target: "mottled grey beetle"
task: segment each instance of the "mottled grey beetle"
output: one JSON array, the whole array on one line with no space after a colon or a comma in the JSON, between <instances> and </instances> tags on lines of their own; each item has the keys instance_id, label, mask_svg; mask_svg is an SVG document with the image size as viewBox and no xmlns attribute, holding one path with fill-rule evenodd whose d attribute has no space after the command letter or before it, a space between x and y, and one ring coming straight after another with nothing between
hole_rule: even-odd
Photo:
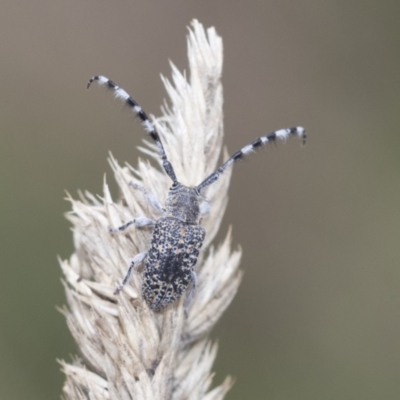
<instances>
[{"instance_id":1,"label":"mottled grey beetle","mask_svg":"<svg viewBox=\"0 0 400 400\"><path fill-rule=\"evenodd\" d=\"M104 76L94 76L88 81L88 89L94 80L101 84L113 90L116 97L121 99L137 114L146 130L157 145L164 169L173 182L168 194L167 200L164 208L159 205L156 199L141 186L132 185L144 193L150 205L163 214L156 222L144 217L132 220L117 228L110 228L110 232L120 232L133 224L138 228L146 226L153 227L153 234L149 250L134 257L122 282L115 291L117 295L127 283L134 268L140 263L145 262L143 273L142 294L146 302L152 310L159 311L180 298L187 289L189 289L185 302L186 311L196 289L196 274L194 268L205 237L205 231L199 224L202 211L199 203L204 199L201 195L202 190L216 181L232 163L261 146L269 142L273 142L278 139L285 140L291 135L300 137L305 144L306 134L304 128L300 127L279 130L258 138L251 143L235 153L213 173L197 186L193 187L186 187L177 180L173 167L168 160L162 143L158 133L146 114L134 99L124 90Z\"/></svg>"}]
</instances>

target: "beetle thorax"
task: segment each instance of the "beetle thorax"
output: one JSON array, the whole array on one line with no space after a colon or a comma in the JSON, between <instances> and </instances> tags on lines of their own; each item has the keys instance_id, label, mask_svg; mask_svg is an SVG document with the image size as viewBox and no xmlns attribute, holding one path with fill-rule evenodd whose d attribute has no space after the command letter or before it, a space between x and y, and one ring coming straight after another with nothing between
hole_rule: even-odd
<instances>
[{"instance_id":1,"label":"beetle thorax","mask_svg":"<svg viewBox=\"0 0 400 400\"><path fill-rule=\"evenodd\" d=\"M166 202L166 212L167 216L176 218L188 223L198 224L200 212L199 203L199 197L195 189L187 187L180 184L176 187L172 186L169 192Z\"/></svg>"}]
</instances>

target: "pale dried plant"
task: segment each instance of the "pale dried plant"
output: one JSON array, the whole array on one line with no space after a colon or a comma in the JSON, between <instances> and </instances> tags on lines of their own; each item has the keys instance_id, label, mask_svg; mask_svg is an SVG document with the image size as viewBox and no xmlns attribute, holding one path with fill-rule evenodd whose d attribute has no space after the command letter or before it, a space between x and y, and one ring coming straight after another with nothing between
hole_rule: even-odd
<instances>
[{"instance_id":1,"label":"pale dried plant","mask_svg":"<svg viewBox=\"0 0 400 400\"><path fill-rule=\"evenodd\" d=\"M186 315L183 306L185 295L178 301L160 312L153 312L141 298L141 268L136 269L130 281L118 296L112 293L125 274L131 257L149 248L151 230L133 228L119 234L110 234L109 227L116 227L135 217L160 218L156 211L149 206L142 191L135 189L134 184L142 185L163 204L171 183L170 179L159 167L155 168L147 161L139 161L135 168L128 165L122 166L111 156L109 161L120 191L118 200L114 202L105 181L102 199L88 193L75 200L69 197L73 209L67 218L72 222L75 251L68 261L59 261L65 277L65 286L68 308L63 310L70 330L79 347L80 355L71 364L61 361L66 380L63 390L66 399L197 399L214 400L223 399L233 382L228 376L219 387L211 388L213 374L211 370L217 351L217 345L209 340L209 333L235 296L241 280L241 273L238 268L241 255L240 250L232 251L230 231L222 244L215 248L210 245L217 232L227 204L227 194L230 178L229 170L204 193L212 206L200 223L206 231L206 238L196 266L198 279L197 288ZM181 183L188 186L197 185L215 170L222 156L223 128L223 96L221 82L222 60L222 41L213 27L205 30L199 22L193 21L188 37L189 80L172 65L172 83L162 77L170 99L162 108L162 117L152 119L160 134L168 156ZM159 155L155 145L146 141L146 147L140 149L160 165ZM136 134L141 134L139 126Z\"/></svg>"}]
</instances>

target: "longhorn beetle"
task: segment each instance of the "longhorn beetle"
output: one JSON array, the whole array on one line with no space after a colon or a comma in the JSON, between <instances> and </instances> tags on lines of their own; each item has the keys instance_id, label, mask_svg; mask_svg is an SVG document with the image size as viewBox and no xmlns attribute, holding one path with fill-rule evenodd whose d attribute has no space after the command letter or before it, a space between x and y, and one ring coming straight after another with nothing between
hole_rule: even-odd
<instances>
[{"instance_id":1,"label":"longhorn beetle","mask_svg":"<svg viewBox=\"0 0 400 400\"><path fill-rule=\"evenodd\" d=\"M279 130L258 138L235 153L214 172L195 187L187 187L179 182L165 152L161 139L155 127L139 104L123 89L118 86L111 80L103 76L94 76L88 81L87 88L95 81L114 91L115 97L124 101L127 105L140 119L145 129L156 144L162 161L163 168L172 181L164 208L160 206L154 196L147 192L144 187L132 185L143 192L151 206L161 212L163 216L155 221L143 217L134 219L117 228L109 228L111 232L122 232L132 224L139 228L146 226L154 228L150 248L145 252L137 254L132 260L123 281L116 289L114 294L118 294L127 283L134 268L141 263L145 263L143 273L142 294L146 302L152 310L159 311L178 300L188 288L184 306L186 312L196 288L196 275L194 268L205 237L205 231L199 224L202 211L200 203L203 198L201 192L208 186L216 182L229 166L249 153L267 143L274 142L278 139L285 141L289 136L299 136L305 145L306 133L303 127L295 127Z\"/></svg>"}]
</instances>

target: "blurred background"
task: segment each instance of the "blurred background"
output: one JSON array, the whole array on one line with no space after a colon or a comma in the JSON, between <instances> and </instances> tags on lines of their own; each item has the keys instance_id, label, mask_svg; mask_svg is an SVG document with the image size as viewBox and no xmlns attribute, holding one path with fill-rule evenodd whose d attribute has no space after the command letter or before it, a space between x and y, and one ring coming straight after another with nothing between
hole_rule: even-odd
<instances>
[{"instance_id":1,"label":"blurred background","mask_svg":"<svg viewBox=\"0 0 400 400\"><path fill-rule=\"evenodd\" d=\"M158 74L170 75L169 58L181 69L187 69L186 41L187 27L194 17L207 26L215 26L224 41L225 142L230 153L262 134L284 127L303 124L310 136L305 149L295 140L258 153L234 168L229 203L220 238L232 223L235 245L242 245L244 278L238 295L212 334L221 344L215 367L217 383L230 373L237 381L226 399L325 399L400 399L400 134L400 30L398 1L353 0L287 1L270 0L201 2L189 1L24 1L2 0L0 4L0 175L1 179L0 360L0 399L58 399L63 381L56 359L67 359L77 351L62 315L55 308L66 303L56 256L69 257L73 250L70 228L63 215L69 209L64 190L76 195L79 188L100 194L104 172L112 180L106 159L110 149L117 159L135 164L143 135L139 123L103 89L85 90L87 79L96 74L105 74L135 96L148 112L160 116L160 106L166 94Z\"/></svg>"}]
</instances>

